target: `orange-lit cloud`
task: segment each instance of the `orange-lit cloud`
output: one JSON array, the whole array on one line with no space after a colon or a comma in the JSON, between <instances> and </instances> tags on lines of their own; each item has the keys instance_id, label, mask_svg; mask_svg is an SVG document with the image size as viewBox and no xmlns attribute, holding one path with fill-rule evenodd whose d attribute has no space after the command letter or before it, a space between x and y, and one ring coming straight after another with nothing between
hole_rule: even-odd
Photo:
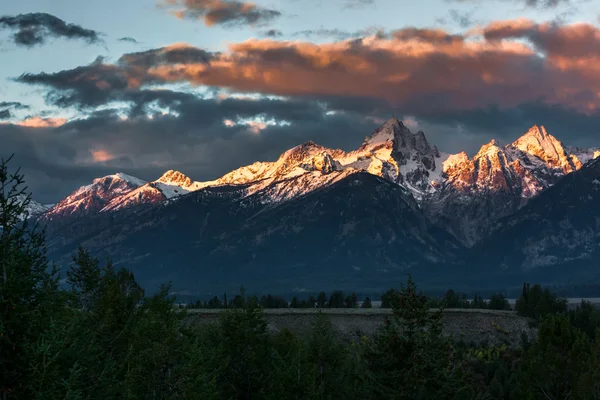
<instances>
[{"instance_id":1,"label":"orange-lit cloud","mask_svg":"<svg viewBox=\"0 0 600 400\"><path fill-rule=\"evenodd\" d=\"M146 84L186 82L190 84L224 88L243 93L258 93L290 97L301 96L310 98L353 97L383 100L393 107L414 115L443 111L470 110L494 105L503 108L512 108L524 103L542 102L548 105L559 105L585 114L600 109L600 29L586 24L557 25L553 24L538 24L526 19L493 22L458 36L439 29L404 28L387 35L374 35L357 39L318 44L309 42L254 39L231 44L225 53L210 53L186 44L177 44L143 52L123 55L117 64L95 64L53 74L26 75L18 79L22 82L46 85L66 96L56 98L93 107L101 98L104 102L130 98L136 101L135 90Z\"/></svg>"},{"instance_id":2,"label":"orange-lit cloud","mask_svg":"<svg viewBox=\"0 0 600 400\"><path fill-rule=\"evenodd\" d=\"M235 0L166 0L161 3L163 7L172 8L171 13L181 19L202 19L207 26L222 25L260 25L281 16L281 12L274 10L260 7L253 3Z\"/></svg>"},{"instance_id":3,"label":"orange-lit cloud","mask_svg":"<svg viewBox=\"0 0 600 400\"><path fill-rule=\"evenodd\" d=\"M590 25L580 24L557 26L550 24L536 24L528 20L493 22L479 31L483 37L477 37L474 31L462 36L449 34L441 30L409 29L395 32L391 38L377 36L324 44L254 39L230 45L229 52L216 56L208 63L192 63L173 65L161 65L148 69L147 74L155 80L168 82L187 81L193 84L225 87L244 92L257 92L288 96L361 96L385 99L396 106L421 103L431 108L457 109L474 108L489 104L510 107L526 102L542 100L549 104L561 104L584 112L599 103L600 83L600 30ZM515 40L528 39L529 44Z\"/></svg>"},{"instance_id":4,"label":"orange-lit cloud","mask_svg":"<svg viewBox=\"0 0 600 400\"><path fill-rule=\"evenodd\" d=\"M107 151L102 149L97 149L99 150L91 150L90 152L94 161L97 162L104 162L109 161L115 158L116 157Z\"/></svg>"},{"instance_id":5,"label":"orange-lit cloud","mask_svg":"<svg viewBox=\"0 0 600 400\"><path fill-rule=\"evenodd\" d=\"M21 121L16 123L16 125L27 127L40 128L54 127L58 127L63 125L67 122L66 118L42 118L38 116L34 116Z\"/></svg>"},{"instance_id":6,"label":"orange-lit cloud","mask_svg":"<svg viewBox=\"0 0 600 400\"><path fill-rule=\"evenodd\" d=\"M256 121L250 121L245 124L246 125L247 125L252 133L258 134L259 132L267 128L267 124L262 122Z\"/></svg>"}]
</instances>

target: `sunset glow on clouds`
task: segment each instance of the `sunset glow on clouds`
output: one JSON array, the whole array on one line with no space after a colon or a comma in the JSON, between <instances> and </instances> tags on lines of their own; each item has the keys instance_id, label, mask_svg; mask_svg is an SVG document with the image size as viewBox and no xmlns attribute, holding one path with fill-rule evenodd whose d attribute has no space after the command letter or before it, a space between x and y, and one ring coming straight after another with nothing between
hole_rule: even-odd
<instances>
[{"instance_id":1,"label":"sunset glow on clouds","mask_svg":"<svg viewBox=\"0 0 600 400\"><path fill-rule=\"evenodd\" d=\"M78 92L91 85L100 92L129 91L139 89L146 84L187 82L192 85L225 88L240 92L256 92L268 95L293 96L350 96L379 98L398 108L408 107L409 113L426 107L429 111L471 109L490 104L506 107L515 107L522 103L540 100L548 104L557 104L586 113L598 109L600 92L600 29L587 24L557 26L519 19L493 22L479 29L480 36L471 31L462 36L439 30L413 29L397 30L387 37L374 36L353 40L316 44L310 42L255 39L229 45L227 52L215 54L181 43L154 50L123 55L117 64L97 63L53 74L25 75L18 79L24 83L41 84L58 91L66 90ZM228 96L221 94L220 100Z\"/></svg>"},{"instance_id":2,"label":"sunset glow on clouds","mask_svg":"<svg viewBox=\"0 0 600 400\"><path fill-rule=\"evenodd\" d=\"M15 124L24 127L39 128L58 127L63 125L67 122L67 118L43 118L38 116L34 116L18 122Z\"/></svg>"},{"instance_id":3,"label":"sunset glow on clouds","mask_svg":"<svg viewBox=\"0 0 600 400\"><path fill-rule=\"evenodd\" d=\"M90 152L94 161L99 162L104 162L109 161L115 158L112 154L105 150L100 149L98 150L91 150Z\"/></svg>"}]
</instances>

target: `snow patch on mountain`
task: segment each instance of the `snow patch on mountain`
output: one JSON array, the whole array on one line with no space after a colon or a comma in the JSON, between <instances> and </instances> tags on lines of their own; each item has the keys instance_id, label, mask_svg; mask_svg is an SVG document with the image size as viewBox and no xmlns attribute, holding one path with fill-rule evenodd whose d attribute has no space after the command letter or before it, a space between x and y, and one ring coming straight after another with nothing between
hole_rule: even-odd
<instances>
[{"instance_id":1,"label":"snow patch on mountain","mask_svg":"<svg viewBox=\"0 0 600 400\"><path fill-rule=\"evenodd\" d=\"M47 211L48 209L47 207L31 199L30 198L29 202L25 208L25 212L18 217L19 221L22 221L29 218L40 215ZM19 205L23 205L26 200L27 196L24 194L22 194L12 198L12 201Z\"/></svg>"}]
</instances>

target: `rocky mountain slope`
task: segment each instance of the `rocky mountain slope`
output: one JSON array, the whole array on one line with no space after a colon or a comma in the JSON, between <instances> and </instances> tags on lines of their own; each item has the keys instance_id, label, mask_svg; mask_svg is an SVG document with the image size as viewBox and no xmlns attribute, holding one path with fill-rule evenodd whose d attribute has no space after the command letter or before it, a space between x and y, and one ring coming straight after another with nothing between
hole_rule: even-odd
<instances>
[{"instance_id":1,"label":"rocky mountain slope","mask_svg":"<svg viewBox=\"0 0 600 400\"><path fill-rule=\"evenodd\" d=\"M596 280L600 278L600 210L600 158L588 162L580 169L566 176L555 185L542 193L514 214L499 221L488 239L477 245L470 260L472 265L488 264L489 271L497 271L505 277L531 275L542 277L548 281L559 280L563 282Z\"/></svg>"}]
</instances>

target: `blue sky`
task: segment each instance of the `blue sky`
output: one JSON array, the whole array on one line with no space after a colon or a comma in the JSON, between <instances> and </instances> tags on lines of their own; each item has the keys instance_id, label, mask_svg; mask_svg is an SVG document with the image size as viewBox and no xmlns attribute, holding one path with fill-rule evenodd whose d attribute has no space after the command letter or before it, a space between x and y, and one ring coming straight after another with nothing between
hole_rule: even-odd
<instances>
[{"instance_id":1,"label":"blue sky","mask_svg":"<svg viewBox=\"0 0 600 400\"><path fill-rule=\"evenodd\" d=\"M257 26L246 23L206 25L200 18L179 19L168 10L183 9L183 4L167 10L154 0L105 0L101 2L74 0L25 0L0 2L0 104L20 103L28 107L0 106L0 137L4 144L1 155L16 152L30 177L32 186L47 200L65 193L97 176L119 170L147 179L155 179L165 167L182 170L194 179L212 179L232 169L259 160L272 160L288 148L307 140L345 149L355 148L382 120L393 115L414 121L415 129L423 129L430 141L448 153L465 149L471 154L494 137L505 143L519 136L533 123L544 124L567 145L600 146L597 128L600 124L600 80L592 66L600 63L599 0L539 0L534 7L531 0L424 0L415 2L392 0L256 0L257 9L281 12L280 16ZM2 18L43 12L98 34L101 40L91 44L80 38L49 35L42 44L22 46L13 40L14 26L2 25ZM116 63L122 55L143 53L163 58L173 54L175 43L187 43L184 57L205 52L210 61L159 61L142 69ZM158 103L169 112L148 119ZM338 33L342 31L363 38L358 44ZM124 80L142 83L126 88L113 85ZM388 36L375 38L373 29L383 30ZM259 93L255 100L243 100L246 93ZM280 35L267 38L266 31L275 29ZM235 96L223 103L215 96ZM100 56L105 58L98 65L89 65ZM135 38L136 43L118 40L124 37ZM209 0L229 5L234 0ZM260 125L266 120L276 121L275 125ZM24 73L28 78L15 81Z\"/></svg>"}]
</instances>

